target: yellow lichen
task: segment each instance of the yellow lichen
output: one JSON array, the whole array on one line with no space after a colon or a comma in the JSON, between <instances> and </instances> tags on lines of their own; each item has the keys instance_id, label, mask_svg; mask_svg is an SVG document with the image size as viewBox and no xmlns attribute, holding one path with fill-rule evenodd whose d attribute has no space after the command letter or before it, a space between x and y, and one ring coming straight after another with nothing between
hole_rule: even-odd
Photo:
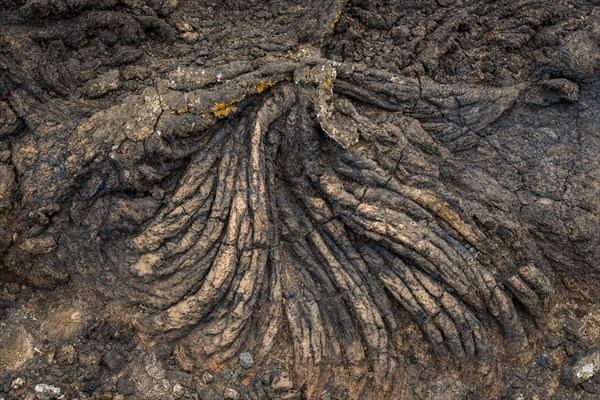
<instances>
[{"instance_id":1,"label":"yellow lichen","mask_svg":"<svg viewBox=\"0 0 600 400\"><path fill-rule=\"evenodd\" d=\"M188 108L186 107L182 107L178 109L171 112L171 114L175 115L182 114L188 112Z\"/></svg>"},{"instance_id":2,"label":"yellow lichen","mask_svg":"<svg viewBox=\"0 0 600 400\"><path fill-rule=\"evenodd\" d=\"M242 95L241 97L234 99L227 103L215 103L211 110L215 116L220 117L224 117L238 108L233 105L244 99L245 95Z\"/></svg>"},{"instance_id":3,"label":"yellow lichen","mask_svg":"<svg viewBox=\"0 0 600 400\"><path fill-rule=\"evenodd\" d=\"M212 109L214 115L218 117L222 117L227 116L230 112L234 111L238 108L236 107L226 103L215 103L215 104Z\"/></svg>"},{"instance_id":4,"label":"yellow lichen","mask_svg":"<svg viewBox=\"0 0 600 400\"><path fill-rule=\"evenodd\" d=\"M332 30L334 29L336 24L339 20L341 17L343 11L348 1L349 0L346 0L343 5L338 11L334 19L330 25L330 30Z\"/></svg>"},{"instance_id":5,"label":"yellow lichen","mask_svg":"<svg viewBox=\"0 0 600 400\"><path fill-rule=\"evenodd\" d=\"M336 76L336 72L331 64L329 65L329 69L327 77L325 80L324 84L323 84L325 88L329 89L333 87L333 84Z\"/></svg>"},{"instance_id":6,"label":"yellow lichen","mask_svg":"<svg viewBox=\"0 0 600 400\"><path fill-rule=\"evenodd\" d=\"M269 81L265 82L262 81L258 84L254 86L259 94L269 87L273 86L277 82L273 81Z\"/></svg>"}]
</instances>

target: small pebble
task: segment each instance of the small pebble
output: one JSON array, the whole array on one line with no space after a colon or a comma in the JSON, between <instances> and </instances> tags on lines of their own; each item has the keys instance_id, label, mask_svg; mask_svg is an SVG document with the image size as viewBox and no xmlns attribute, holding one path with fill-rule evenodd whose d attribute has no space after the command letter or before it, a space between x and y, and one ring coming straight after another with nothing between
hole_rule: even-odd
<instances>
[{"instance_id":1,"label":"small pebble","mask_svg":"<svg viewBox=\"0 0 600 400\"><path fill-rule=\"evenodd\" d=\"M204 372L202 376L202 381L206 384L208 384L212 382L213 380L213 375L208 372Z\"/></svg>"},{"instance_id":2,"label":"small pebble","mask_svg":"<svg viewBox=\"0 0 600 400\"><path fill-rule=\"evenodd\" d=\"M19 378L14 379L10 385L11 389L17 390L24 386L25 382L25 380L24 379L19 377Z\"/></svg>"},{"instance_id":3,"label":"small pebble","mask_svg":"<svg viewBox=\"0 0 600 400\"><path fill-rule=\"evenodd\" d=\"M247 369L251 368L253 365L253 357L251 353L247 352L242 352L239 356L239 364L242 368Z\"/></svg>"},{"instance_id":4,"label":"small pebble","mask_svg":"<svg viewBox=\"0 0 600 400\"><path fill-rule=\"evenodd\" d=\"M193 44L194 43L198 40L199 36L200 35L196 32L186 32L181 35L181 36L184 41L189 44Z\"/></svg>"},{"instance_id":5,"label":"small pebble","mask_svg":"<svg viewBox=\"0 0 600 400\"><path fill-rule=\"evenodd\" d=\"M235 390L231 388L226 388L224 391L224 398L227 400L239 400L240 398L240 394Z\"/></svg>"},{"instance_id":6,"label":"small pebble","mask_svg":"<svg viewBox=\"0 0 600 400\"><path fill-rule=\"evenodd\" d=\"M182 396L185 390L185 389L181 384L177 383L176 383L173 387L172 391L174 395L178 397Z\"/></svg>"},{"instance_id":7,"label":"small pebble","mask_svg":"<svg viewBox=\"0 0 600 400\"><path fill-rule=\"evenodd\" d=\"M573 357L573 359L563 370L563 382L569 386L574 386L582 383L590 379L600 372L600 348L593 348Z\"/></svg>"},{"instance_id":8,"label":"small pebble","mask_svg":"<svg viewBox=\"0 0 600 400\"><path fill-rule=\"evenodd\" d=\"M44 400L48 400L59 397L61 393L61 389L57 387L42 383L36 385L34 389L35 394L38 399Z\"/></svg>"}]
</instances>

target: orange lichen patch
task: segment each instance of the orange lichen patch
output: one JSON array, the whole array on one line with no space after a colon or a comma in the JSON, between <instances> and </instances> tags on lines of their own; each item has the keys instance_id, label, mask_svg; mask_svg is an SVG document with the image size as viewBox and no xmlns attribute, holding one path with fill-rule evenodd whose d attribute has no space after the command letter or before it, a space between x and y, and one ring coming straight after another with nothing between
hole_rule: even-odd
<instances>
[{"instance_id":1,"label":"orange lichen patch","mask_svg":"<svg viewBox=\"0 0 600 400\"><path fill-rule=\"evenodd\" d=\"M224 103L215 103L215 104L212 109L214 115L218 117L222 117L227 116L230 112L234 111L238 108L237 107Z\"/></svg>"},{"instance_id":2,"label":"orange lichen patch","mask_svg":"<svg viewBox=\"0 0 600 400\"><path fill-rule=\"evenodd\" d=\"M212 110L213 114L218 117L224 117L226 116L237 109L238 108L233 105L241 101L245 96L246 95L242 95L242 96L233 100L228 103L215 103L211 110Z\"/></svg>"},{"instance_id":3,"label":"orange lichen patch","mask_svg":"<svg viewBox=\"0 0 600 400\"><path fill-rule=\"evenodd\" d=\"M261 93L266 89L271 86L275 85L276 81L269 81L265 82L261 81L259 84L255 85L255 87L257 91L257 93Z\"/></svg>"}]
</instances>

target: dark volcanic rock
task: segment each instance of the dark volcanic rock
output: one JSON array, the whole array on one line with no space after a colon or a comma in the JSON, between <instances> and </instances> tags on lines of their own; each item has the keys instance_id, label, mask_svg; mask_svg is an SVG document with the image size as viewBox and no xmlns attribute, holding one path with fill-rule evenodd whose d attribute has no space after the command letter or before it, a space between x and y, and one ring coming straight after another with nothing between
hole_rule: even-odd
<instances>
[{"instance_id":1,"label":"dark volcanic rock","mask_svg":"<svg viewBox=\"0 0 600 400\"><path fill-rule=\"evenodd\" d=\"M118 380L116 384L116 389L118 393L125 395L134 395L136 392L136 386L135 382L127 378L123 377Z\"/></svg>"},{"instance_id":2,"label":"dark volcanic rock","mask_svg":"<svg viewBox=\"0 0 600 400\"><path fill-rule=\"evenodd\" d=\"M564 367L563 374L563 382L568 385L577 385L589 380L600 373L600 348L593 348L573 357L570 363Z\"/></svg>"},{"instance_id":3,"label":"dark volcanic rock","mask_svg":"<svg viewBox=\"0 0 600 400\"><path fill-rule=\"evenodd\" d=\"M0 357L0 366L35 383L44 375L65 379L61 389L68 396L84 391L101 397L113 392L151 398L186 395L191 382L198 382L201 398L236 397L337 398L451 396L580 396L579 387L593 394L596 380L585 378L588 362L579 357L565 368L562 387L557 385L566 357L594 344L600 272L600 112L600 9L590 1L476 0L401 1L285 0L263 1L11 0L0 3L0 329ZM503 384L504 370L516 369L513 388ZM269 377L258 391L246 386L259 376Z\"/></svg>"}]
</instances>

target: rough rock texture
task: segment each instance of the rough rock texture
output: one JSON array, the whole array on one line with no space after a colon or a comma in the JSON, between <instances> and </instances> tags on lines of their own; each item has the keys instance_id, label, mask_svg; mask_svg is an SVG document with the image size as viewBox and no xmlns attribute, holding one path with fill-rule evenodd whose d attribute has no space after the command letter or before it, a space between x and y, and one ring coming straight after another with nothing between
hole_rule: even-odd
<instances>
[{"instance_id":1,"label":"rough rock texture","mask_svg":"<svg viewBox=\"0 0 600 400\"><path fill-rule=\"evenodd\" d=\"M31 394L39 376L68 395L146 398L466 398L581 398L599 392L598 379L561 378L562 368L598 343L600 256L600 48L600 8L588 1L300 1L8 0L0 6L0 273L4 291L0 300L0 373L27 377L22 388L0 387L11 396Z\"/></svg>"}]
</instances>

